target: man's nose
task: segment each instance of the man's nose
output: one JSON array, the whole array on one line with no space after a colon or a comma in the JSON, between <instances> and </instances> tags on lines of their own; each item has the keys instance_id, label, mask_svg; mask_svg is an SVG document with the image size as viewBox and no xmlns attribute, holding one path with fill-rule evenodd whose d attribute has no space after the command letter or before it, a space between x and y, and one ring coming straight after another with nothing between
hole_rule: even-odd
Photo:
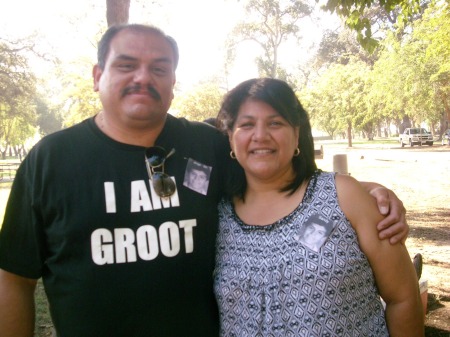
<instances>
[{"instance_id":1,"label":"man's nose","mask_svg":"<svg viewBox=\"0 0 450 337\"><path fill-rule=\"evenodd\" d=\"M147 84L153 84L153 80L154 81L151 71L146 67L142 66L138 68L137 68L134 74L134 80L136 83Z\"/></svg>"}]
</instances>

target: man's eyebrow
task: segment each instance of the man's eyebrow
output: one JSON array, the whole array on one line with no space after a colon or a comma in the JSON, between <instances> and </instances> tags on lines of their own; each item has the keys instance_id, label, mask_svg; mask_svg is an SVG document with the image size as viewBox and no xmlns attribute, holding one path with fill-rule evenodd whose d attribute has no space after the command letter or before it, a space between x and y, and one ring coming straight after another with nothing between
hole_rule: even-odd
<instances>
[{"instance_id":1,"label":"man's eyebrow","mask_svg":"<svg viewBox=\"0 0 450 337\"><path fill-rule=\"evenodd\" d=\"M114 59L118 60L131 61L135 61L138 59L129 55L123 54L121 54L119 55Z\"/></svg>"},{"instance_id":2,"label":"man's eyebrow","mask_svg":"<svg viewBox=\"0 0 450 337\"><path fill-rule=\"evenodd\" d=\"M162 58L157 58L152 62L157 63L162 63L173 64L173 60L171 58L167 57L160 57Z\"/></svg>"},{"instance_id":3,"label":"man's eyebrow","mask_svg":"<svg viewBox=\"0 0 450 337\"><path fill-rule=\"evenodd\" d=\"M139 60L135 57L125 54L120 54L114 59L121 61L136 61ZM171 58L167 57L159 57L161 58L157 58L152 61L154 63L162 63L173 64L173 60Z\"/></svg>"}]
</instances>

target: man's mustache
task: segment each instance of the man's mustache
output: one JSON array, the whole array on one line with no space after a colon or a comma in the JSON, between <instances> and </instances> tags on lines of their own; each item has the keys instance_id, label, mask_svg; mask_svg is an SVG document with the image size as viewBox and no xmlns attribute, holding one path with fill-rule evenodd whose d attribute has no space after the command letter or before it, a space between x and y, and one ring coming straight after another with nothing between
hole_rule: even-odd
<instances>
[{"instance_id":1,"label":"man's mustache","mask_svg":"<svg viewBox=\"0 0 450 337\"><path fill-rule=\"evenodd\" d=\"M141 92L142 90L142 86L140 85L136 85L134 86L126 87L122 92L122 97L123 97L131 93ZM161 96L155 88L149 85L144 87L146 88L145 89L154 99L159 100L161 99Z\"/></svg>"}]
</instances>

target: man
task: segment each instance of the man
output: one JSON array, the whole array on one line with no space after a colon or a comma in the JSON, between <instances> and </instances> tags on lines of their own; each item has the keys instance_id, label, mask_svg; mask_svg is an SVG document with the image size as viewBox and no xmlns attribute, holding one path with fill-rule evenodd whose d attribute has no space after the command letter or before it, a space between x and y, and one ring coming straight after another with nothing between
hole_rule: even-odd
<instances>
[{"instance_id":1,"label":"man","mask_svg":"<svg viewBox=\"0 0 450 337\"><path fill-rule=\"evenodd\" d=\"M43 279L55 328L59 337L140 336L218 336L218 315L213 292L212 277L217 216L216 205L222 194L221 188L226 168L227 140L215 129L203 123L191 123L167 114L173 97L178 51L175 41L156 28L138 25L111 27L99 42L98 63L93 69L94 89L98 91L104 109L97 115L75 126L44 138L29 154L18 171L10 196L0 237L0 337L32 336L34 320L33 295L37 279ZM189 159L211 168L207 196L198 193L182 185ZM384 235L398 232L394 240L404 237L407 231L402 203L397 201L398 211L388 217L380 228L395 222L400 217L400 223L384 231ZM381 207L387 207L387 191L378 189Z\"/></svg>"}]
</instances>

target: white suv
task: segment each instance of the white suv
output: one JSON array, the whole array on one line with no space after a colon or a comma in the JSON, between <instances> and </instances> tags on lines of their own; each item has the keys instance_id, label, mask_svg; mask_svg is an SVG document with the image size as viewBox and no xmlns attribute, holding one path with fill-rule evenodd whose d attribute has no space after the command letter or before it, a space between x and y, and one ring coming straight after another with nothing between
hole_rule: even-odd
<instances>
[{"instance_id":1,"label":"white suv","mask_svg":"<svg viewBox=\"0 0 450 337\"><path fill-rule=\"evenodd\" d=\"M409 144L411 147L415 145L420 145L425 144L431 146L433 145L433 137L431 133L429 132L424 128L406 128L403 133L404 134L400 134L399 139L401 146L404 148L405 144Z\"/></svg>"}]
</instances>

